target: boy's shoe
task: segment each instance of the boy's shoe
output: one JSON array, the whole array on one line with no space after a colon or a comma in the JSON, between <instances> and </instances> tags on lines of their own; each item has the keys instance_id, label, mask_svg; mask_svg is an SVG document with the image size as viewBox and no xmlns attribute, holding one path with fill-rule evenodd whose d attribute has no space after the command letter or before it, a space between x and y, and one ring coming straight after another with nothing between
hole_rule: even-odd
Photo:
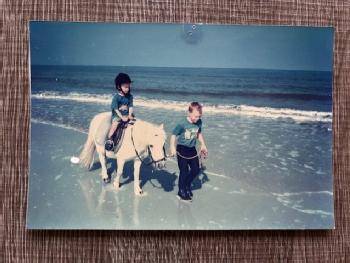
<instances>
[{"instance_id":1,"label":"boy's shoe","mask_svg":"<svg viewBox=\"0 0 350 263\"><path fill-rule=\"evenodd\" d=\"M179 190L178 195L177 193L177 198L182 201L187 202L192 202L192 198L188 195L186 191L182 190Z\"/></svg>"},{"instance_id":2,"label":"boy's shoe","mask_svg":"<svg viewBox=\"0 0 350 263\"><path fill-rule=\"evenodd\" d=\"M193 194L190 188L191 187L186 187L185 190L188 196L192 199L193 199Z\"/></svg>"},{"instance_id":3,"label":"boy's shoe","mask_svg":"<svg viewBox=\"0 0 350 263\"><path fill-rule=\"evenodd\" d=\"M109 139L105 142L105 149L108 151L113 151L114 147L114 143L113 140Z\"/></svg>"}]
</instances>

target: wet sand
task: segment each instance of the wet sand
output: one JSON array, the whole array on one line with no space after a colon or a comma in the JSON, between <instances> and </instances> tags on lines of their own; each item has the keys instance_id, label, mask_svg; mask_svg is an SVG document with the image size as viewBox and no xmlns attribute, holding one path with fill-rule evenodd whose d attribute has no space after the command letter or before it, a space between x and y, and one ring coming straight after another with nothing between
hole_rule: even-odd
<instances>
[{"instance_id":1,"label":"wet sand","mask_svg":"<svg viewBox=\"0 0 350 263\"><path fill-rule=\"evenodd\" d=\"M161 171L154 171L149 167L142 166L140 177L144 195L140 197L133 195L133 162L125 163L121 190L117 192L110 183L106 185L102 182L100 174L101 170L96 154L93 170L89 171L69 162L72 156L79 156L80 151L87 137L85 133L52 125L37 123L32 123L28 211L27 228L32 229L322 229L333 228L332 197L332 192L323 191L284 193L274 193L263 190L258 185L254 185L242 180L244 175L233 176L210 170L212 166L208 160L208 170L203 171L194 182L193 186L194 200L189 204L178 200L176 196L177 191L178 169L174 159L167 160L167 168ZM108 160L108 169L114 179L116 173L116 160ZM325 211L324 206L331 208ZM226 162L229 168L231 162Z\"/></svg>"}]
</instances>

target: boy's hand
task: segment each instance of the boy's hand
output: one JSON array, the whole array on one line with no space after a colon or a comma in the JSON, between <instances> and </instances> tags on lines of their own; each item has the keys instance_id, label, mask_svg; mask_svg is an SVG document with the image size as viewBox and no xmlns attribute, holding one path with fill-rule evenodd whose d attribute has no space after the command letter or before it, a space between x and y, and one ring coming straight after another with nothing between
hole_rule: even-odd
<instances>
[{"instance_id":1,"label":"boy's hand","mask_svg":"<svg viewBox=\"0 0 350 263\"><path fill-rule=\"evenodd\" d=\"M200 154L205 160L208 156L208 151L206 147L207 146L202 146L200 150Z\"/></svg>"},{"instance_id":2,"label":"boy's hand","mask_svg":"<svg viewBox=\"0 0 350 263\"><path fill-rule=\"evenodd\" d=\"M122 116L122 118L121 118L123 122L127 122L129 118L127 117L129 116Z\"/></svg>"},{"instance_id":3,"label":"boy's hand","mask_svg":"<svg viewBox=\"0 0 350 263\"><path fill-rule=\"evenodd\" d=\"M171 147L170 150L170 157L174 157L176 155L176 151L175 147Z\"/></svg>"}]
</instances>

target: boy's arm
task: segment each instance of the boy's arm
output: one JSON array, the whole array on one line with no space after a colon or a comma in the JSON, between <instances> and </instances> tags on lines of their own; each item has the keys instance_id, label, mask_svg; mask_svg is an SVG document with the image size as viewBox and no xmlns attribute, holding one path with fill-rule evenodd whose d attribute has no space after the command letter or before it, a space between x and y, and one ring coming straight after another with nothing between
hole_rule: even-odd
<instances>
[{"instance_id":1,"label":"boy's arm","mask_svg":"<svg viewBox=\"0 0 350 263\"><path fill-rule=\"evenodd\" d=\"M171 156L175 156L176 154L176 135L172 134L170 140L170 154Z\"/></svg>"},{"instance_id":2,"label":"boy's arm","mask_svg":"<svg viewBox=\"0 0 350 263\"><path fill-rule=\"evenodd\" d=\"M131 119L133 119L133 97L134 96L130 95L129 108L129 114L128 118Z\"/></svg>"},{"instance_id":3,"label":"boy's arm","mask_svg":"<svg viewBox=\"0 0 350 263\"><path fill-rule=\"evenodd\" d=\"M199 133L198 135L198 139L201 145L201 150L199 151L203 151L206 155L208 152L204 139L204 138L202 133Z\"/></svg>"},{"instance_id":4,"label":"boy's arm","mask_svg":"<svg viewBox=\"0 0 350 263\"><path fill-rule=\"evenodd\" d=\"M113 109L121 120L124 122L125 122L129 119L128 118L127 116L123 116L119 110L117 109Z\"/></svg>"},{"instance_id":5,"label":"boy's arm","mask_svg":"<svg viewBox=\"0 0 350 263\"><path fill-rule=\"evenodd\" d=\"M130 119L134 118L132 117L133 113L133 107L130 107L129 110L129 119Z\"/></svg>"},{"instance_id":6,"label":"boy's arm","mask_svg":"<svg viewBox=\"0 0 350 263\"><path fill-rule=\"evenodd\" d=\"M120 111L118 109L118 96L115 95L113 98L111 106L112 110L117 114L120 119L122 119L122 115Z\"/></svg>"},{"instance_id":7,"label":"boy's arm","mask_svg":"<svg viewBox=\"0 0 350 263\"><path fill-rule=\"evenodd\" d=\"M123 119L123 117L119 110L118 109L114 109L114 110L120 119Z\"/></svg>"},{"instance_id":8,"label":"boy's arm","mask_svg":"<svg viewBox=\"0 0 350 263\"><path fill-rule=\"evenodd\" d=\"M172 134L170 140L170 154L171 156L175 156L176 154L176 136L180 135L183 130L183 126L179 124L173 129Z\"/></svg>"}]
</instances>

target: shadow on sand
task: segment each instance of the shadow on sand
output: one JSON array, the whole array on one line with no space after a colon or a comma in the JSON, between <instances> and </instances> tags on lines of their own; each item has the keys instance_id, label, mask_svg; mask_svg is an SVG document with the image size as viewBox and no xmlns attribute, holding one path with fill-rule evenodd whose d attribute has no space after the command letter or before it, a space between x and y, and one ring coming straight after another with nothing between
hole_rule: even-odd
<instances>
[{"instance_id":1,"label":"shadow on sand","mask_svg":"<svg viewBox=\"0 0 350 263\"><path fill-rule=\"evenodd\" d=\"M154 188L162 189L166 192L172 192L176 185L176 181L178 176L174 173L169 172L166 170L155 170L150 164L149 166L142 164L140 169L140 173L141 189L148 181ZM124 180L120 185L126 185L134 181L134 168L133 161L129 161L125 163L122 177ZM203 184L209 181L209 179L204 170L194 180L192 183L192 190L196 190L201 189ZM112 180L112 174L114 178L116 174L117 164L116 160L112 159L108 159L107 162L107 171L110 179ZM100 162L95 162L90 170L91 172L102 168Z\"/></svg>"}]
</instances>

